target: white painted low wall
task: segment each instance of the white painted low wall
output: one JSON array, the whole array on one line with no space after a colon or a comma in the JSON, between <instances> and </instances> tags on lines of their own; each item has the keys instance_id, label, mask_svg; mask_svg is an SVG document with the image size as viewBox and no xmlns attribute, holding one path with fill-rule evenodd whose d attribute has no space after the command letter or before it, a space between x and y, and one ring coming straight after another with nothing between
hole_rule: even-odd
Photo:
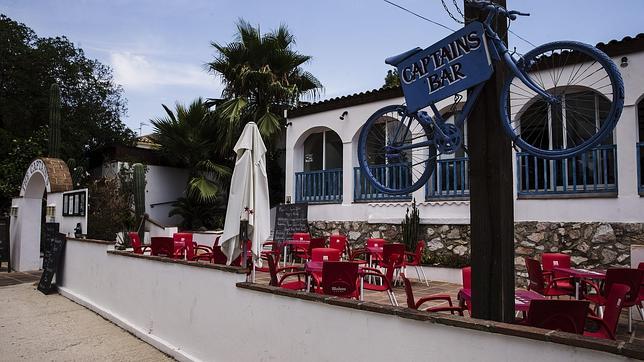
<instances>
[{"instance_id":1,"label":"white painted low wall","mask_svg":"<svg viewBox=\"0 0 644 362\"><path fill-rule=\"evenodd\" d=\"M457 361L603 361L626 361L624 357L599 351L487 332L401 318L397 316L365 311L239 288L234 284L245 279L244 275L213 269L106 253L107 245L69 239L66 252L62 294L92 309L165 352L181 360L236 361L293 361L297 360L316 361L344 360L359 361L401 361L424 360Z\"/></svg>"},{"instance_id":2,"label":"white painted low wall","mask_svg":"<svg viewBox=\"0 0 644 362\"><path fill-rule=\"evenodd\" d=\"M421 266L425 273L431 285L431 282L434 281L444 282L456 284L462 284L462 276L461 269L457 268L436 267L432 266ZM406 277L410 279L419 279L416 268L412 267L407 267L405 273ZM419 270L420 274L420 278L422 278L422 271Z\"/></svg>"}]
</instances>

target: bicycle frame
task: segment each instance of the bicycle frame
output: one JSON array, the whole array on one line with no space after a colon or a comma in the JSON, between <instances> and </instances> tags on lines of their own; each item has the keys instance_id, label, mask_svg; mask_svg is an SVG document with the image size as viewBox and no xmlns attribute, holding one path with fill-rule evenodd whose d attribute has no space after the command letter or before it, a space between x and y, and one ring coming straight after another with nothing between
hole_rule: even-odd
<instances>
[{"instance_id":1,"label":"bicycle frame","mask_svg":"<svg viewBox=\"0 0 644 362\"><path fill-rule=\"evenodd\" d=\"M495 17L500 14L504 15L509 18L508 11L502 8L490 5L486 8L489 10L486 20L482 22L487 40L491 42L491 58L496 61L502 61L510 72L512 73L528 87L548 101L553 103L558 102L556 98L546 92L537 85L529 78L518 64L521 60L518 61L513 58L508 49L496 32L492 29L491 24ZM430 117L426 112L422 111L416 112L416 117L420 123L426 126L433 125L434 131L438 133L441 138L447 138L441 127L445 122L434 102L429 105L434 116ZM471 91L459 117L455 120L454 125L460 130L467 119L487 80L474 86ZM436 144L433 139L427 141L410 144L404 144L400 146L389 146L392 150L397 151L427 146ZM396 137L399 133L399 129L405 125L401 124L396 132Z\"/></svg>"}]
</instances>

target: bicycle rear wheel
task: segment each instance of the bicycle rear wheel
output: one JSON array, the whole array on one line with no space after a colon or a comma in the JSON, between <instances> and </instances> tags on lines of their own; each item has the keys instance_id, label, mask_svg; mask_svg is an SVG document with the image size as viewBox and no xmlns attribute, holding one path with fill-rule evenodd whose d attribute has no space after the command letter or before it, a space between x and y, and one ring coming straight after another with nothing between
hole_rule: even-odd
<instances>
[{"instance_id":1,"label":"bicycle rear wheel","mask_svg":"<svg viewBox=\"0 0 644 362\"><path fill-rule=\"evenodd\" d=\"M407 114L406 106L398 105L391 105L376 111L367 121L361 131L358 146L358 159L362 174L379 192L398 195L409 193L418 189L424 185L435 168L436 150L433 144L427 144L432 138L431 129L418 121L416 114Z\"/></svg>"},{"instance_id":2,"label":"bicycle rear wheel","mask_svg":"<svg viewBox=\"0 0 644 362\"><path fill-rule=\"evenodd\" d=\"M624 96L623 82L617 67L606 54L587 44L570 41L563 41L544 44L527 53L518 64L526 76L553 98L548 100L530 88L512 73L506 81L502 90L500 102L501 116L505 130L519 148L535 156L548 159L560 159L574 156L586 151L602 142L614 128L623 108Z\"/></svg>"}]
</instances>

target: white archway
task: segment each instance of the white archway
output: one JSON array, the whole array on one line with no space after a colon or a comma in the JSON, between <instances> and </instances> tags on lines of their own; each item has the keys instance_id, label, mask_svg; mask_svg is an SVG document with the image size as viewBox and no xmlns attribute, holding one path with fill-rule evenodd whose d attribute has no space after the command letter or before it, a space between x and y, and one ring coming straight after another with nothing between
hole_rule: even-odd
<instances>
[{"instance_id":1,"label":"white archway","mask_svg":"<svg viewBox=\"0 0 644 362\"><path fill-rule=\"evenodd\" d=\"M12 200L13 215L10 222L10 235L12 266L18 271L38 270L41 266L40 249L41 222L43 197L46 193L57 193L72 190L72 180L66 163L60 159L50 158L38 158L31 163L26 172L21 187L19 197Z\"/></svg>"}]
</instances>

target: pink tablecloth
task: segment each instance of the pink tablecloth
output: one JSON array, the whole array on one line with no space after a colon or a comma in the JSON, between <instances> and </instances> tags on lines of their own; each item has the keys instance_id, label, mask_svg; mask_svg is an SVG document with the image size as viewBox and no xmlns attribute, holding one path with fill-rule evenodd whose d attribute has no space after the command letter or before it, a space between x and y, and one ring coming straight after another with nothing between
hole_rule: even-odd
<instances>
[{"instance_id":1,"label":"pink tablecloth","mask_svg":"<svg viewBox=\"0 0 644 362\"><path fill-rule=\"evenodd\" d=\"M528 311L531 300L541 300L546 298L537 292L517 289L515 292L515 310L520 311ZM467 301L471 301L471 289L461 289L458 294L458 298Z\"/></svg>"}]
</instances>

